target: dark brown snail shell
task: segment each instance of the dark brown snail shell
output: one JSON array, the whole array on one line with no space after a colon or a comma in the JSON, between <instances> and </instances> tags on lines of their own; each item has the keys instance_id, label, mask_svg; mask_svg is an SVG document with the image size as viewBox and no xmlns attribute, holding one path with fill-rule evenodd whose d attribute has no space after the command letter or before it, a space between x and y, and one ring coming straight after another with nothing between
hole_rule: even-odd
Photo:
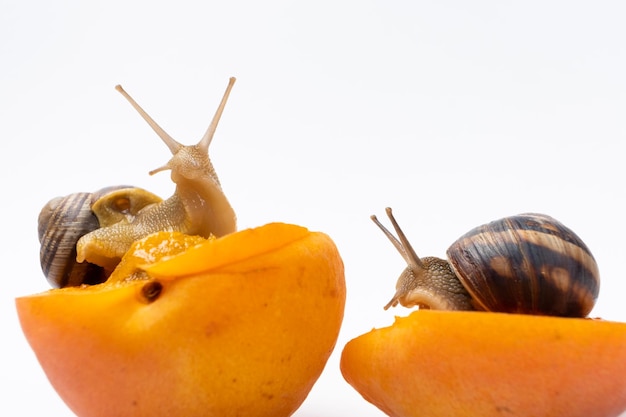
<instances>
[{"instance_id":1,"label":"dark brown snail shell","mask_svg":"<svg viewBox=\"0 0 626 417\"><path fill-rule=\"evenodd\" d=\"M574 232L552 217L541 214L523 214L504 218L475 228L456 240L447 251L447 257L457 277L482 309L489 311L577 317L585 317L592 309L598 296L600 283L598 267L588 247Z\"/></svg>"}]
</instances>

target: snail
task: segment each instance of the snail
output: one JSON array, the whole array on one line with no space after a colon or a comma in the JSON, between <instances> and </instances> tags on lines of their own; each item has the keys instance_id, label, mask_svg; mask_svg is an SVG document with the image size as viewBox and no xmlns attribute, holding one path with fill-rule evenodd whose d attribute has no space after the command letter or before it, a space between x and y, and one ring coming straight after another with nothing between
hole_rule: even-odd
<instances>
[{"instance_id":1,"label":"snail","mask_svg":"<svg viewBox=\"0 0 626 417\"><path fill-rule=\"evenodd\" d=\"M208 154L208 149L235 80L234 76L229 82L220 104L206 133L196 145L184 146L168 135L119 85L115 88L123 95L164 142L173 155L165 165L150 171L150 175L167 170L171 170L171 178L176 186L172 196L164 200L146 190L128 186L108 187L95 193L77 193L53 199L44 206L38 220L39 239L41 244L40 256L43 273L53 287L61 287L102 282L112 271L133 242L158 231L175 231L207 238L212 236L219 237L236 231L236 215L224 193Z\"/></svg>"},{"instance_id":2,"label":"snail","mask_svg":"<svg viewBox=\"0 0 626 417\"><path fill-rule=\"evenodd\" d=\"M396 292L384 309L400 304L404 306L444 310L471 310L571 317L586 317L593 308L599 293L599 273L597 263L587 246L574 232L552 217L542 214L529 213L506 217L475 228L456 240L447 250L447 260L431 257L418 257L393 216L391 208L387 208L386 213L397 234L397 238L379 222L375 215L370 217L385 234L404 258L408 265L397 281Z\"/></svg>"}]
</instances>

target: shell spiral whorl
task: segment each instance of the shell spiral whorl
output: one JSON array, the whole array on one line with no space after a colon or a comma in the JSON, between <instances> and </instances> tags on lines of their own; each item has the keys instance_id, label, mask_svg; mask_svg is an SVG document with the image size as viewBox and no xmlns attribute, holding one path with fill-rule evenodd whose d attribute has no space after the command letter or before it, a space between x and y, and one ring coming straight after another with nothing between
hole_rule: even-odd
<instances>
[{"instance_id":1,"label":"shell spiral whorl","mask_svg":"<svg viewBox=\"0 0 626 417\"><path fill-rule=\"evenodd\" d=\"M85 283L95 283L103 281L103 269L90 263L76 263L76 242L84 235L98 228L99 223L97 218L90 208L93 198L93 193L80 192L52 199L41 211L38 220L38 230L40 246L40 261L42 270L51 286L57 288L79 285Z\"/></svg>"}]
</instances>

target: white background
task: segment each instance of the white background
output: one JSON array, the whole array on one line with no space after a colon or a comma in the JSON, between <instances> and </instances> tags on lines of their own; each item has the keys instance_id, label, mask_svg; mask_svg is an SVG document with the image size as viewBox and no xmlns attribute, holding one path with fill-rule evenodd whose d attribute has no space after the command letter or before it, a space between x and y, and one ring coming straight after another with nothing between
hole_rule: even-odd
<instances>
[{"instance_id":1,"label":"white background","mask_svg":"<svg viewBox=\"0 0 626 417\"><path fill-rule=\"evenodd\" d=\"M626 134L626 6L623 2L539 1L319 1L313 2L267 1L56 1L0 0L0 110L3 237L0 242L3 290L1 295L0 415L33 416L44 407L48 416L72 416L50 387L20 331L12 299L48 288L39 268L36 217L41 206L52 196L128 182L168 197L174 189L166 172L150 177L146 173L170 158L166 147L113 88L119 82L175 139L193 144L203 135L231 75L238 78L210 151L224 189L238 213L240 229L275 221L291 222L328 233L336 241L345 261L348 296L344 323L335 353L296 417L382 416L381 412L365 401L341 378L338 365L341 348L350 339L408 313L406 309L382 310L404 265L401 258L368 217L375 213L384 218L384 207L391 206L419 254L442 256L452 240L478 224L518 212L537 211L555 216L578 233L594 252L604 278L594 316L626 322L622 287L626 249L624 145Z\"/></svg>"}]
</instances>

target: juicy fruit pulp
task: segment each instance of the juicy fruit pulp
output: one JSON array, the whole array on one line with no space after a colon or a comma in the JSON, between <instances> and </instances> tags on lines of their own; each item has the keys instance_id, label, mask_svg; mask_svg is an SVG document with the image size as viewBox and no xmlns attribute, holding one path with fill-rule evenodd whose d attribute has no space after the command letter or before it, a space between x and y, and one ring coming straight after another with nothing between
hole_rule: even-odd
<instances>
[{"instance_id":1,"label":"juicy fruit pulp","mask_svg":"<svg viewBox=\"0 0 626 417\"><path fill-rule=\"evenodd\" d=\"M626 324L599 320L478 312L452 312L423 310L414 312L407 317L397 317L393 325L366 333L348 342L342 353L341 370L346 380L367 400L391 416L402 417L419 416L423 417L454 416L486 417L508 415L551 417L616 417L626 409Z\"/></svg>"},{"instance_id":2,"label":"juicy fruit pulp","mask_svg":"<svg viewBox=\"0 0 626 417\"><path fill-rule=\"evenodd\" d=\"M182 234L160 232L134 244L116 271L106 283L88 287L68 288L20 298L16 302L23 331L54 388L73 411L81 417L94 416L289 416L298 408L321 373L336 342L343 315L345 299L345 287L343 263L333 242L327 235L289 224L273 223L258 228L245 230L217 239L198 242Z\"/></svg>"}]
</instances>

